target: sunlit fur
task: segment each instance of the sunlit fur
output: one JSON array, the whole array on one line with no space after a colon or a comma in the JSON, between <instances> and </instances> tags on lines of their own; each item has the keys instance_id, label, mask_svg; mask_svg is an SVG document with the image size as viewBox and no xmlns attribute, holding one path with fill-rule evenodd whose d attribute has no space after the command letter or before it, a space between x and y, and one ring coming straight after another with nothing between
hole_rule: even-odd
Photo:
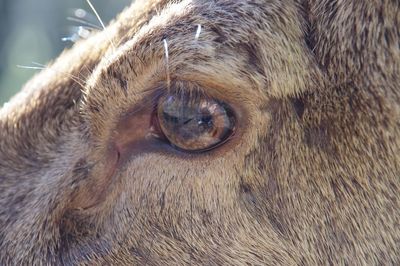
<instances>
[{"instance_id":1,"label":"sunlit fur","mask_svg":"<svg viewBox=\"0 0 400 266\"><path fill-rule=\"evenodd\" d=\"M0 110L0 265L76 264L187 265L400 265L400 54L399 47L400 9L398 1L275 0L263 1L192 0L175 2L142 0L127 9L103 31L65 51L50 67L33 78L13 100ZM232 140L214 150L201 154L184 154L163 143L151 146L152 140L142 138L158 93L168 91L169 78L172 83L182 81L195 84L211 96L229 103L238 114L237 132ZM168 58L166 62L164 42L168 44Z\"/></svg>"}]
</instances>

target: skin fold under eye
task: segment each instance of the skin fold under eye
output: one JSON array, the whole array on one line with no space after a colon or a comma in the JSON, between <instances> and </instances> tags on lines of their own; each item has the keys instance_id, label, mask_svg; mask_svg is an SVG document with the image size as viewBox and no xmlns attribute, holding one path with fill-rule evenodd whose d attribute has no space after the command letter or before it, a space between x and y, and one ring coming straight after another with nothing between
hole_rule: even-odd
<instances>
[{"instance_id":1,"label":"skin fold under eye","mask_svg":"<svg viewBox=\"0 0 400 266\"><path fill-rule=\"evenodd\" d=\"M188 94L170 94L162 97L159 100L156 112L156 122L161 134L168 140L171 145L180 150L191 152L200 152L212 149L222 144L233 134L235 127L235 118L229 106L219 101L203 96L196 95L196 97Z\"/></svg>"}]
</instances>

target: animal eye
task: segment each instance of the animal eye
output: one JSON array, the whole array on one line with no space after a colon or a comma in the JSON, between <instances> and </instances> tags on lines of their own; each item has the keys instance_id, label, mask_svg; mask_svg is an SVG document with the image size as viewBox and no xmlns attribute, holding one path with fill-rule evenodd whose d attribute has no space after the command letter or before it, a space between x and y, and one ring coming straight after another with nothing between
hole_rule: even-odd
<instances>
[{"instance_id":1,"label":"animal eye","mask_svg":"<svg viewBox=\"0 0 400 266\"><path fill-rule=\"evenodd\" d=\"M209 150L223 143L233 134L235 125L235 118L232 111L226 104L210 98L202 96L184 95L172 94L160 98L157 107L157 120L159 129L172 146L178 149L190 152L200 152Z\"/></svg>"}]
</instances>

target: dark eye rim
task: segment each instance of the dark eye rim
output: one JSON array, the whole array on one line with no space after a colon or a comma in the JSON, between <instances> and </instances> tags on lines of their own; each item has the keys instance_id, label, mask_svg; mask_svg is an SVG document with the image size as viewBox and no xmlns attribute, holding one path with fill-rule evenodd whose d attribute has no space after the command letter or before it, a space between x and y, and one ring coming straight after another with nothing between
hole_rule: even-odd
<instances>
[{"instance_id":1,"label":"dark eye rim","mask_svg":"<svg viewBox=\"0 0 400 266\"><path fill-rule=\"evenodd\" d=\"M220 142L214 144L209 147L202 149L194 150L190 150L184 149L172 143L164 133L161 127L158 115L158 111L159 102L162 97L166 95L165 94L157 98L154 106L151 117L151 129L153 137L167 144L175 150L185 153L190 154L199 154L208 152L216 149L230 141L236 134L237 122L238 120L235 112L231 106L223 101L216 99L212 97L207 97L212 99L221 105L225 110L228 116L233 127L227 130Z\"/></svg>"}]
</instances>

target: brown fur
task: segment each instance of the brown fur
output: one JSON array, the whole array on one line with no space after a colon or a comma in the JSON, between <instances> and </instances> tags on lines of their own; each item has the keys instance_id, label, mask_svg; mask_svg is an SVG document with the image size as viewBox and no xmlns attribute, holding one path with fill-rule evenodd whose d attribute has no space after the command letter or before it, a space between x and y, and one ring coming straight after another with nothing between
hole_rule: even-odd
<instances>
[{"instance_id":1,"label":"brown fur","mask_svg":"<svg viewBox=\"0 0 400 266\"><path fill-rule=\"evenodd\" d=\"M33 78L11 102L0 110L0 265L72 264L207 265L400 265L400 41L400 9L398 1L385 0L359 1L344 0L298 1L217 1L193 0L170 4L165 1L147 1L143 0L124 11L107 29L63 53L49 68ZM238 129L233 139L215 150L201 154L186 154L144 138L155 92L167 84L164 38L169 46L169 73L172 85L180 81L205 88L208 94L230 103L238 114ZM202 31L198 40L193 39L199 23Z\"/></svg>"}]
</instances>

